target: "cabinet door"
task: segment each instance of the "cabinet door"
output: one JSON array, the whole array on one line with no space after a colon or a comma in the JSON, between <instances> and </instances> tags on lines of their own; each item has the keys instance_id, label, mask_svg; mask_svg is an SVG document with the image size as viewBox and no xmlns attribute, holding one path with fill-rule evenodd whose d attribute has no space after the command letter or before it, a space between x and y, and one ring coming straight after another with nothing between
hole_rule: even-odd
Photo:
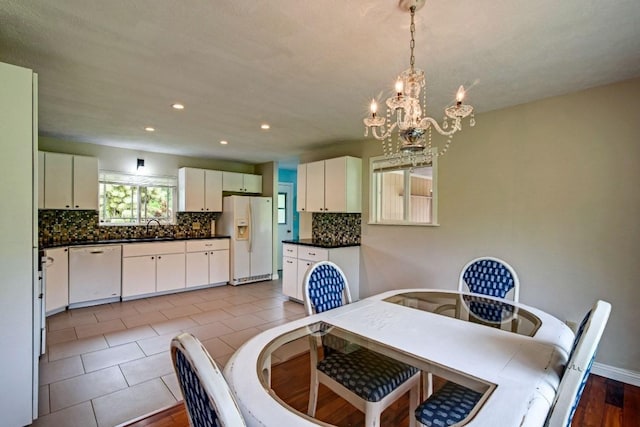
<instances>
[{"instance_id":1,"label":"cabinet door","mask_svg":"<svg viewBox=\"0 0 640 427\"><path fill-rule=\"evenodd\" d=\"M297 277L297 268L298 260L295 258L287 257L283 257L283 277L282 282L283 288L283 293L288 296L296 299L300 299L298 295L302 293L297 290L302 286L298 286Z\"/></svg>"},{"instance_id":2,"label":"cabinet door","mask_svg":"<svg viewBox=\"0 0 640 427\"><path fill-rule=\"evenodd\" d=\"M126 297L154 293L156 290L156 256L139 256L137 257L127 257L122 259L122 296Z\"/></svg>"},{"instance_id":3,"label":"cabinet door","mask_svg":"<svg viewBox=\"0 0 640 427\"><path fill-rule=\"evenodd\" d=\"M159 292L170 290L185 288L186 261L184 252L177 254L173 254L157 255L157 272L156 291Z\"/></svg>"},{"instance_id":4,"label":"cabinet door","mask_svg":"<svg viewBox=\"0 0 640 427\"><path fill-rule=\"evenodd\" d=\"M46 152L45 155L45 198L44 203L45 209L71 209L72 205L72 166L73 156L65 154L51 153Z\"/></svg>"},{"instance_id":5,"label":"cabinet door","mask_svg":"<svg viewBox=\"0 0 640 427\"><path fill-rule=\"evenodd\" d=\"M49 249L45 251L46 263L46 274L45 278L46 282L45 297L45 308L47 315L64 309L69 304L68 289L68 248L57 248L55 249Z\"/></svg>"},{"instance_id":6,"label":"cabinet door","mask_svg":"<svg viewBox=\"0 0 640 427\"><path fill-rule=\"evenodd\" d=\"M332 212L346 212L346 161L344 156L343 157L325 160L325 211Z\"/></svg>"},{"instance_id":7,"label":"cabinet door","mask_svg":"<svg viewBox=\"0 0 640 427\"><path fill-rule=\"evenodd\" d=\"M224 171L223 174L223 191L238 192L244 192L243 173L228 172Z\"/></svg>"},{"instance_id":8,"label":"cabinet door","mask_svg":"<svg viewBox=\"0 0 640 427\"><path fill-rule=\"evenodd\" d=\"M204 199L204 205L205 211L214 212L222 212L222 184L223 180L221 171L205 170Z\"/></svg>"},{"instance_id":9,"label":"cabinet door","mask_svg":"<svg viewBox=\"0 0 640 427\"><path fill-rule=\"evenodd\" d=\"M205 171L201 169L189 168L181 168L179 171L179 211L190 212L197 212L204 211L204 206L205 202L204 198L205 192Z\"/></svg>"},{"instance_id":10,"label":"cabinet door","mask_svg":"<svg viewBox=\"0 0 640 427\"><path fill-rule=\"evenodd\" d=\"M325 212L325 174L324 161L323 161L308 163L307 165L306 180L307 180L306 193L306 209L310 212Z\"/></svg>"},{"instance_id":11,"label":"cabinet door","mask_svg":"<svg viewBox=\"0 0 640 427\"><path fill-rule=\"evenodd\" d=\"M199 286L209 284L209 252L194 252L186 254L186 287Z\"/></svg>"},{"instance_id":12,"label":"cabinet door","mask_svg":"<svg viewBox=\"0 0 640 427\"><path fill-rule=\"evenodd\" d=\"M304 281L306 273L310 266L314 265L314 261L304 260L298 260L297 267L297 281L296 298L300 300L304 300Z\"/></svg>"},{"instance_id":13,"label":"cabinet door","mask_svg":"<svg viewBox=\"0 0 640 427\"><path fill-rule=\"evenodd\" d=\"M302 212L306 211L307 177L307 164L300 164L297 168L297 205L296 209L298 212Z\"/></svg>"},{"instance_id":14,"label":"cabinet door","mask_svg":"<svg viewBox=\"0 0 640 427\"><path fill-rule=\"evenodd\" d=\"M228 283L230 274L229 250L217 250L209 252L209 283Z\"/></svg>"},{"instance_id":15,"label":"cabinet door","mask_svg":"<svg viewBox=\"0 0 640 427\"><path fill-rule=\"evenodd\" d=\"M98 159L94 157L77 156L73 156L73 209L98 210Z\"/></svg>"},{"instance_id":16,"label":"cabinet door","mask_svg":"<svg viewBox=\"0 0 640 427\"><path fill-rule=\"evenodd\" d=\"M262 176L260 175L248 174L244 174L243 177L244 191L250 193L262 194Z\"/></svg>"}]
</instances>

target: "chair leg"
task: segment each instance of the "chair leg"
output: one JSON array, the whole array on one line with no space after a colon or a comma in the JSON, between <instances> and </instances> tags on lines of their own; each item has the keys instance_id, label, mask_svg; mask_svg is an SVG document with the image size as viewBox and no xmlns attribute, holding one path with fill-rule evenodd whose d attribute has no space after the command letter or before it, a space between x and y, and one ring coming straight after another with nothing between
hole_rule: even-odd
<instances>
[{"instance_id":1,"label":"chair leg","mask_svg":"<svg viewBox=\"0 0 640 427\"><path fill-rule=\"evenodd\" d=\"M315 366L311 366L310 386L310 390L307 415L314 417L316 412L319 382L317 371Z\"/></svg>"},{"instance_id":2,"label":"chair leg","mask_svg":"<svg viewBox=\"0 0 640 427\"><path fill-rule=\"evenodd\" d=\"M381 409L380 402L366 402L365 407L365 427L379 427L380 425Z\"/></svg>"},{"instance_id":3,"label":"chair leg","mask_svg":"<svg viewBox=\"0 0 640 427\"><path fill-rule=\"evenodd\" d=\"M414 387L412 387L410 391L409 412L409 427L416 427L417 421L415 415L415 411L420 403L420 387L419 383Z\"/></svg>"}]
</instances>

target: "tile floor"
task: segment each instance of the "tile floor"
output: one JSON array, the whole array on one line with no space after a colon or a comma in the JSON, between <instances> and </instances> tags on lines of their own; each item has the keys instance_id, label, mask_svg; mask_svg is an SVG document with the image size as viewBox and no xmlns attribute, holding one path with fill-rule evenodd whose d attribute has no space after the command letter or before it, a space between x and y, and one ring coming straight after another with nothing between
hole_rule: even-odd
<instances>
[{"instance_id":1,"label":"tile floor","mask_svg":"<svg viewBox=\"0 0 640 427\"><path fill-rule=\"evenodd\" d=\"M39 417L32 426L111 427L172 404L182 399L178 383L171 364L169 346L172 337L183 331L193 333L204 345L215 360L222 368L237 348L250 338L266 329L305 316L302 304L291 302L281 293L281 281L276 280L240 286L224 286L71 310L51 316L47 319L47 352L40 360Z\"/></svg>"}]
</instances>

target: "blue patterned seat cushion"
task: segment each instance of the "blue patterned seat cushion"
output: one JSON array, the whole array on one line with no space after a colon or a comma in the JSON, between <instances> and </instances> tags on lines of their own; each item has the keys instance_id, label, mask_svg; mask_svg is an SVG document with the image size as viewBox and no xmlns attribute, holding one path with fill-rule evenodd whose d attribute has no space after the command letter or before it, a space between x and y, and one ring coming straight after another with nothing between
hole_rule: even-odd
<instances>
[{"instance_id":1,"label":"blue patterned seat cushion","mask_svg":"<svg viewBox=\"0 0 640 427\"><path fill-rule=\"evenodd\" d=\"M513 315L514 309L512 305L498 301L491 300L491 299L474 296L465 295L463 298L467 304L471 313L472 313L484 321L495 323L500 323L505 320L511 319Z\"/></svg>"},{"instance_id":2,"label":"blue patterned seat cushion","mask_svg":"<svg viewBox=\"0 0 640 427\"><path fill-rule=\"evenodd\" d=\"M504 298L509 291L515 286L514 278L508 269L502 263L492 260L480 260L468 266L463 275L463 279L471 292L476 293Z\"/></svg>"},{"instance_id":3,"label":"blue patterned seat cushion","mask_svg":"<svg viewBox=\"0 0 640 427\"><path fill-rule=\"evenodd\" d=\"M180 350L176 350L176 365L178 370L180 383L183 391L185 403L194 427L221 427L217 414L209 398L201 384L199 379L193 370L191 365Z\"/></svg>"},{"instance_id":4,"label":"blue patterned seat cushion","mask_svg":"<svg viewBox=\"0 0 640 427\"><path fill-rule=\"evenodd\" d=\"M346 285L344 278L336 269L329 265L320 265L315 267L310 276L308 290L310 301L315 308L316 314L339 307L343 304L343 292Z\"/></svg>"},{"instance_id":5,"label":"blue patterned seat cushion","mask_svg":"<svg viewBox=\"0 0 640 427\"><path fill-rule=\"evenodd\" d=\"M453 382L447 382L445 385L434 393L416 409L415 416L418 421L427 427L436 426L449 426L459 422L465 419L473 409L483 395Z\"/></svg>"},{"instance_id":6,"label":"blue patterned seat cushion","mask_svg":"<svg viewBox=\"0 0 640 427\"><path fill-rule=\"evenodd\" d=\"M317 364L317 369L367 401L376 402L380 400L414 375L418 369L378 353L362 348L348 353L332 352Z\"/></svg>"}]
</instances>

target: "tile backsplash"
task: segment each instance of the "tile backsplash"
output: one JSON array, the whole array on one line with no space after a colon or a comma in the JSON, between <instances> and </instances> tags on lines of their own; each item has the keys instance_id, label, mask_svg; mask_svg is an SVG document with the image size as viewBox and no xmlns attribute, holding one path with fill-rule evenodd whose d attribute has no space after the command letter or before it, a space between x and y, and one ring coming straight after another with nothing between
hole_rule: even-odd
<instances>
[{"instance_id":1,"label":"tile backsplash","mask_svg":"<svg viewBox=\"0 0 640 427\"><path fill-rule=\"evenodd\" d=\"M312 213L312 236L313 240L330 243L355 244L360 244L361 232L361 213Z\"/></svg>"},{"instance_id":2,"label":"tile backsplash","mask_svg":"<svg viewBox=\"0 0 640 427\"><path fill-rule=\"evenodd\" d=\"M116 226L110 225L100 226L98 212L90 210L39 210L38 220L39 232L39 243L40 247L76 242L88 241L151 237L146 235L147 227L143 225L135 226ZM221 213L194 213L177 213L177 224L159 226L154 221L149 228L149 232L152 236L184 238L206 237L211 235L211 222L219 217Z\"/></svg>"}]
</instances>

